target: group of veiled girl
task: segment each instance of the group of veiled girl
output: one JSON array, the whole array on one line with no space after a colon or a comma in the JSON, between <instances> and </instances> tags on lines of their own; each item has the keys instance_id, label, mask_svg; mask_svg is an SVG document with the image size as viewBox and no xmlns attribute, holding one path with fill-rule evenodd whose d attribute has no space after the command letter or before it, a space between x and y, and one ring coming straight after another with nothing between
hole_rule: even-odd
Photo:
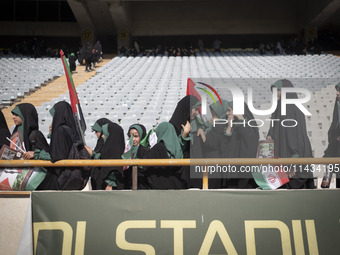
<instances>
[{"instance_id":1,"label":"group of veiled girl","mask_svg":"<svg viewBox=\"0 0 340 255\"><path fill-rule=\"evenodd\" d=\"M142 124L134 124L129 127L127 134L130 146L126 146L123 130L121 126L105 118L98 119L92 127L98 139L94 149L85 146L92 159L170 159L195 158L255 158L257 155L259 132L257 127L246 125L237 125L237 121L255 119L245 103L244 115L233 115L233 102L222 100L222 104L210 104L212 119L226 119L229 123L222 125L212 125L212 120L205 122L200 118L199 111L201 104L196 97L189 95L180 100L169 122L162 122L152 131L148 132ZM34 106L28 103L18 104L12 111L15 127L12 133L20 131L26 153L22 154L24 159L34 159L49 160L53 162L68 158L70 150L74 141L81 140L71 107L67 102L62 101L55 104L50 112L53 117L50 133L50 144L39 130L38 123L38 115ZM286 116L281 114L280 102L272 115L271 119L294 119L299 124L292 128L284 128L274 122L274 126L268 131L268 138L274 140L275 150L275 157L312 157L311 145L307 135L305 118L302 112L294 105L288 105ZM138 189L175 189L202 188L202 177L194 178L190 173L190 166L171 166L169 167L138 167ZM92 188L96 190L130 189L132 184L131 179L131 168L114 166L110 167L97 167L92 169L90 175ZM209 188L217 189L222 188L256 188L257 186L251 174L239 176L228 173L215 176L209 180ZM329 130L329 144L324 157L339 157L340 149L339 105L340 97L340 84L336 84L337 96L335 105L332 124ZM60 190L58 179L64 168L48 168L45 178L37 189L42 190ZM296 174L283 188L314 188L313 176L308 172ZM5 119L0 111L0 147L9 142L3 137L10 137ZM292 83L287 80L280 80L273 85L280 91L282 87L293 87ZM297 98L296 93L288 93L287 98Z\"/></svg>"}]
</instances>

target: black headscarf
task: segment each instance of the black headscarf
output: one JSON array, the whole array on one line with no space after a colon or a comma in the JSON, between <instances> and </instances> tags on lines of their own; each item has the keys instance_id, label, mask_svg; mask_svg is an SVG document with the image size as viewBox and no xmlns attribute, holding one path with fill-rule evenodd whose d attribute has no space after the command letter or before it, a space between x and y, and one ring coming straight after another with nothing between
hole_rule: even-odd
<instances>
[{"instance_id":1,"label":"black headscarf","mask_svg":"<svg viewBox=\"0 0 340 255\"><path fill-rule=\"evenodd\" d=\"M80 141L80 135L76 128L76 124L72 110L70 104L65 101L60 102L56 103L50 111L53 116L52 125L51 141L50 145L51 155L51 161L54 162L63 159L67 159L69 153L72 145L74 141ZM71 132L71 134L63 127L67 126Z\"/></svg>"},{"instance_id":2,"label":"black headscarf","mask_svg":"<svg viewBox=\"0 0 340 255\"><path fill-rule=\"evenodd\" d=\"M4 145L9 145L9 141L5 138L7 137L10 138L10 133L7 124L6 120L1 110L0 111L0 148Z\"/></svg>"},{"instance_id":3,"label":"black headscarf","mask_svg":"<svg viewBox=\"0 0 340 255\"><path fill-rule=\"evenodd\" d=\"M106 118L98 119L93 127L94 131L100 131L101 134L97 141L95 152L101 154L100 159L121 159L121 156L124 152L125 143L124 140L124 132L121 126L111 121ZM124 176L123 171L121 167L108 167L106 168L96 168L93 170L92 179L93 179L92 183L95 189L104 189L105 181L108 176L112 170L115 174L117 183L117 189L124 189ZM105 139L101 138L104 133ZM102 130L97 130L98 127Z\"/></svg>"},{"instance_id":4,"label":"black headscarf","mask_svg":"<svg viewBox=\"0 0 340 255\"><path fill-rule=\"evenodd\" d=\"M181 135L182 125L186 125L187 121L191 122L190 117L192 108L198 105L199 105L199 101L196 97L191 95L187 95L179 101L175 110L170 120L169 121L175 128L177 135Z\"/></svg>"},{"instance_id":5,"label":"black headscarf","mask_svg":"<svg viewBox=\"0 0 340 255\"><path fill-rule=\"evenodd\" d=\"M94 48L95 49L99 51L99 54L102 50L102 47L100 41L99 40L95 43Z\"/></svg>"},{"instance_id":6,"label":"black headscarf","mask_svg":"<svg viewBox=\"0 0 340 255\"><path fill-rule=\"evenodd\" d=\"M13 134L19 130L21 129L22 138L23 140L26 151L32 150L32 146L29 139L30 135L33 130L38 130L39 128L38 119L38 115L36 109L32 104L28 103L21 103L23 104L18 104L12 111L12 113L17 115L21 118L23 122L22 124L22 128L19 128L17 125L13 131Z\"/></svg>"},{"instance_id":7,"label":"black headscarf","mask_svg":"<svg viewBox=\"0 0 340 255\"><path fill-rule=\"evenodd\" d=\"M104 130L100 133L105 135L105 140L102 145L101 148L97 148L98 152L102 153L101 154L101 158L104 159L120 159L122 154L123 154L125 145L124 138L124 134L123 130L121 126L111 121L106 118L102 118L96 121L96 123ZM107 128L108 134L105 133L104 126L107 125ZM98 140L102 140L104 139L100 137Z\"/></svg>"},{"instance_id":8,"label":"black headscarf","mask_svg":"<svg viewBox=\"0 0 340 255\"><path fill-rule=\"evenodd\" d=\"M80 139L80 136L78 130L77 132L77 127L74 116L72 110L71 105L65 101L60 101L53 106L54 114L53 112L52 129L52 135L53 137L53 132L59 128L61 126L67 126L75 132L76 138L76 139ZM51 144L52 142L52 137L51 139Z\"/></svg>"}]
</instances>

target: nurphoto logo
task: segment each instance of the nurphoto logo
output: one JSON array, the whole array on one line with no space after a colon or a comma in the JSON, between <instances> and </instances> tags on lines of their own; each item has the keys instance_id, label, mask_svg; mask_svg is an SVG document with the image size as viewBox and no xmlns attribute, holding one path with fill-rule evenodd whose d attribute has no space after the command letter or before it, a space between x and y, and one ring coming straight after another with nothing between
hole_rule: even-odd
<instances>
[{"instance_id":1,"label":"nurphoto logo","mask_svg":"<svg viewBox=\"0 0 340 255\"><path fill-rule=\"evenodd\" d=\"M247 92L247 104L249 109L252 114L263 116L272 114L278 108L278 101L281 105L281 114L286 116L287 110L287 105L294 105L306 116L311 116L311 113L305 108L303 104L308 102L311 98L311 92L304 88L288 87L284 87L280 90L281 94L279 101L278 96L278 89L275 87L272 88L272 103L270 108L263 110L255 108L253 102L253 88L248 87ZM242 90L237 86L230 83L224 84L222 90L227 89L231 92L233 103L233 115L244 115L245 96ZM202 106L201 113L206 116L208 107L207 100L207 94L211 97L214 103L218 105L218 102L210 91L204 88L196 87L205 93L200 93ZM264 125L264 121L260 119L253 119L251 120L243 120L243 125L247 124L251 127L261 127ZM296 120L292 119L285 119L280 122L283 127L294 127L298 124ZM222 105L220 96L212 86L202 82L196 82L210 89L218 99L220 104ZM213 126L221 124L227 124L229 120L223 119L214 119ZM303 96L299 98L287 98L287 93L295 93ZM275 121L280 121L277 119L265 119L273 126Z\"/></svg>"}]
</instances>

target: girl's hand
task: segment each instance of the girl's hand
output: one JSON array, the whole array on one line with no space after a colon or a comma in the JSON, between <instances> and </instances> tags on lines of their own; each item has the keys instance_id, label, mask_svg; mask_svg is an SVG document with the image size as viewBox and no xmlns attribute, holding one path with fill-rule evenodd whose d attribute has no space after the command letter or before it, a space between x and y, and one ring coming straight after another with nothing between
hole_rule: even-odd
<instances>
[{"instance_id":1,"label":"girl's hand","mask_svg":"<svg viewBox=\"0 0 340 255\"><path fill-rule=\"evenodd\" d=\"M91 148L90 147L85 145L84 148L85 146L85 148L92 157L92 155L93 153Z\"/></svg>"},{"instance_id":2,"label":"girl's hand","mask_svg":"<svg viewBox=\"0 0 340 255\"><path fill-rule=\"evenodd\" d=\"M23 155L23 156L25 160L34 159L34 151L27 151L29 152L25 152Z\"/></svg>"},{"instance_id":3,"label":"girl's hand","mask_svg":"<svg viewBox=\"0 0 340 255\"><path fill-rule=\"evenodd\" d=\"M112 186L108 185L107 185L105 189L105 190L110 191L112 191Z\"/></svg>"},{"instance_id":4,"label":"girl's hand","mask_svg":"<svg viewBox=\"0 0 340 255\"><path fill-rule=\"evenodd\" d=\"M207 141L206 140L206 137L204 133L203 129L199 128L197 132L197 136L201 136L203 142Z\"/></svg>"},{"instance_id":5,"label":"girl's hand","mask_svg":"<svg viewBox=\"0 0 340 255\"><path fill-rule=\"evenodd\" d=\"M184 138L186 138L190 132L191 130L191 125L189 121L187 121L185 127L183 124L181 125L183 129L183 134L182 134Z\"/></svg>"}]
</instances>

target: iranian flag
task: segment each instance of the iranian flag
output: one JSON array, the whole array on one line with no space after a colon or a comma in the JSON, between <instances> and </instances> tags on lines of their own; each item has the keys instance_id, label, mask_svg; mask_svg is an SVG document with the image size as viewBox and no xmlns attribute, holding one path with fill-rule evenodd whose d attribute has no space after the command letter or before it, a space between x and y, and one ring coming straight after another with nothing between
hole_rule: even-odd
<instances>
[{"instance_id":1,"label":"iranian flag","mask_svg":"<svg viewBox=\"0 0 340 255\"><path fill-rule=\"evenodd\" d=\"M132 152L133 144L133 134L132 134L129 139L126 143L124 152L121 157L123 158L121 159L129 159L133 158L133 150ZM127 170L129 167L130 166L125 166L124 165L123 170Z\"/></svg>"},{"instance_id":2,"label":"iranian flag","mask_svg":"<svg viewBox=\"0 0 340 255\"><path fill-rule=\"evenodd\" d=\"M286 173L281 170L281 167L277 166L268 165L258 169L260 170L256 173L252 173L255 181L259 186L261 189L266 190L274 190L280 187L286 183L290 181Z\"/></svg>"}]
</instances>

